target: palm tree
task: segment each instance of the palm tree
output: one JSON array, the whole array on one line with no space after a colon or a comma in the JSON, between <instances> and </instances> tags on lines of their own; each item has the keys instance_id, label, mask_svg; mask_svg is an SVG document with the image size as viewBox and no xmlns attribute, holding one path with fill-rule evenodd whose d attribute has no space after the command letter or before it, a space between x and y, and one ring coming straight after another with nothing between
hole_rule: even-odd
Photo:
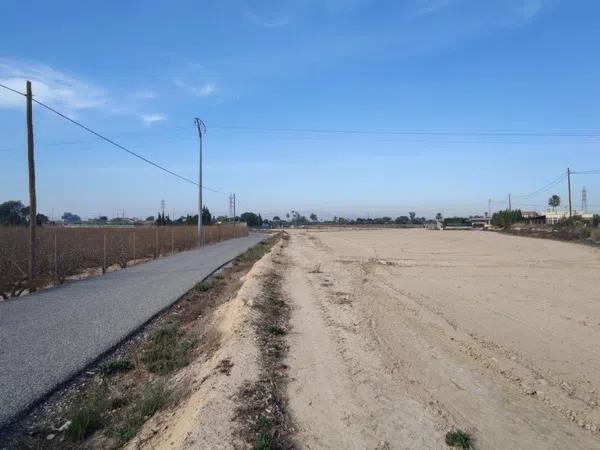
<instances>
[{"instance_id":1,"label":"palm tree","mask_svg":"<svg viewBox=\"0 0 600 450\"><path fill-rule=\"evenodd\" d=\"M548 205L552 207L553 211L555 211L555 208L559 206L560 204L560 197L557 195L553 195L549 198L548 203Z\"/></svg>"}]
</instances>

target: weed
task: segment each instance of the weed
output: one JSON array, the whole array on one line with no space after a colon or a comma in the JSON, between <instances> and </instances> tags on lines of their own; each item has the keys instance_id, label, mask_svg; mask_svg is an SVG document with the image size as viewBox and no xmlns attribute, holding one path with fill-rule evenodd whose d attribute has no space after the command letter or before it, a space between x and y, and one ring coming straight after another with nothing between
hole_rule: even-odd
<instances>
[{"instance_id":1,"label":"weed","mask_svg":"<svg viewBox=\"0 0 600 450\"><path fill-rule=\"evenodd\" d=\"M253 447L253 450L271 450L271 441L270 437L266 434L261 432L257 434L255 444Z\"/></svg>"},{"instance_id":2,"label":"weed","mask_svg":"<svg viewBox=\"0 0 600 450\"><path fill-rule=\"evenodd\" d=\"M131 409L126 417L126 422L120 431L121 438L125 441L127 441L134 437L141 426L147 419L153 415L171 399L172 392L168 390L163 382L159 381L152 384L147 385L143 391L136 397L132 403Z\"/></svg>"},{"instance_id":3,"label":"weed","mask_svg":"<svg viewBox=\"0 0 600 450\"><path fill-rule=\"evenodd\" d=\"M321 265L320 263L316 265L315 268L308 272L311 273L322 273L321 269Z\"/></svg>"},{"instance_id":4,"label":"weed","mask_svg":"<svg viewBox=\"0 0 600 450\"><path fill-rule=\"evenodd\" d=\"M146 365L149 371L160 375L164 375L187 365L188 361L186 355L187 350L193 346L198 341L197 337L193 336L186 338L183 337L178 325L169 324L154 330L150 335L149 339L141 353L141 359Z\"/></svg>"},{"instance_id":5,"label":"weed","mask_svg":"<svg viewBox=\"0 0 600 450\"><path fill-rule=\"evenodd\" d=\"M266 329L268 333L275 335L281 336L286 334L286 331L282 328L278 326L274 325L268 325Z\"/></svg>"},{"instance_id":6,"label":"weed","mask_svg":"<svg viewBox=\"0 0 600 450\"><path fill-rule=\"evenodd\" d=\"M103 426L104 417L109 405L104 392L94 391L81 399L72 409L72 413L68 416L72 423L66 431L67 437L74 441L78 442L82 441Z\"/></svg>"},{"instance_id":7,"label":"weed","mask_svg":"<svg viewBox=\"0 0 600 450\"><path fill-rule=\"evenodd\" d=\"M445 441L448 446L455 447L463 449L467 449L471 448L471 437L465 432L459 429L448 432L445 437Z\"/></svg>"},{"instance_id":8,"label":"weed","mask_svg":"<svg viewBox=\"0 0 600 450\"><path fill-rule=\"evenodd\" d=\"M277 297L271 296L270 299L269 299L272 304L276 306L284 306L285 304L285 302Z\"/></svg>"},{"instance_id":9,"label":"weed","mask_svg":"<svg viewBox=\"0 0 600 450\"><path fill-rule=\"evenodd\" d=\"M196 283L195 290L202 292L205 292L213 288L216 284L215 280L211 279L207 279L197 284Z\"/></svg>"},{"instance_id":10,"label":"weed","mask_svg":"<svg viewBox=\"0 0 600 450\"><path fill-rule=\"evenodd\" d=\"M97 370L100 375L104 376L109 376L116 373L129 371L134 368L134 364L129 360L116 360L107 362L100 365Z\"/></svg>"}]
</instances>

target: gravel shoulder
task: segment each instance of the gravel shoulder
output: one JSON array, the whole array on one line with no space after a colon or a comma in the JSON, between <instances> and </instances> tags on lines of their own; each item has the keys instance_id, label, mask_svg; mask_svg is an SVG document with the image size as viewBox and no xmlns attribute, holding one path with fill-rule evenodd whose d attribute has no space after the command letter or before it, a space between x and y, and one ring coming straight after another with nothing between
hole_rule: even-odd
<instances>
[{"instance_id":1,"label":"gravel shoulder","mask_svg":"<svg viewBox=\"0 0 600 450\"><path fill-rule=\"evenodd\" d=\"M286 293L294 305L288 362L291 378L288 391L290 410L298 428L297 441L305 448L445 448L444 433L457 427L473 435L476 448L599 448L600 308L597 298L600 252L596 249L560 242L529 239L483 232L392 230L359 231L299 230L291 233Z\"/></svg>"}]
</instances>

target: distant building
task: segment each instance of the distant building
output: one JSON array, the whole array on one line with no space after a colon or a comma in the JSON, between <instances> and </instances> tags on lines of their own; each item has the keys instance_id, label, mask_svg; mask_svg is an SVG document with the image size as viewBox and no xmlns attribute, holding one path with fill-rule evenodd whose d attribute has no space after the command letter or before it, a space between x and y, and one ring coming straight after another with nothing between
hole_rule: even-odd
<instances>
[{"instance_id":1,"label":"distant building","mask_svg":"<svg viewBox=\"0 0 600 450\"><path fill-rule=\"evenodd\" d=\"M531 224L542 224L546 223L547 219L546 215L538 213L537 211L522 211L522 217L524 222Z\"/></svg>"},{"instance_id":2,"label":"distant building","mask_svg":"<svg viewBox=\"0 0 600 450\"><path fill-rule=\"evenodd\" d=\"M561 219L566 219L569 217L569 213L568 209L558 210L553 210L549 209L544 213L546 218L546 222L549 224L554 224L558 223ZM573 209L571 216L578 216L587 221L592 221L594 215L590 213L584 213L580 211Z\"/></svg>"},{"instance_id":3,"label":"distant building","mask_svg":"<svg viewBox=\"0 0 600 450\"><path fill-rule=\"evenodd\" d=\"M491 222L491 218L489 217L475 216L469 219L470 225L474 228L485 228L489 227Z\"/></svg>"}]
</instances>

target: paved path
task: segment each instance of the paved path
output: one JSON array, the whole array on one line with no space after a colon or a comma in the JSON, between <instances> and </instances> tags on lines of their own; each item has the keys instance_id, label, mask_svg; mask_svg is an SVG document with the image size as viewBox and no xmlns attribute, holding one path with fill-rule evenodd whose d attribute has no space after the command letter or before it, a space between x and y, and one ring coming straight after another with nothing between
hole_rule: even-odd
<instances>
[{"instance_id":1,"label":"paved path","mask_svg":"<svg viewBox=\"0 0 600 450\"><path fill-rule=\"evenodd\" d=\"M264 235L252 234L248 237L230 240L195 250L188 251L115 272L40 292L23 298L0 303L0 425L49 392L59 384L67 380L104 352L108 350L159 312L173 303L198 282L222 265L265 238Z\"/></svg>"}]
</instances>

